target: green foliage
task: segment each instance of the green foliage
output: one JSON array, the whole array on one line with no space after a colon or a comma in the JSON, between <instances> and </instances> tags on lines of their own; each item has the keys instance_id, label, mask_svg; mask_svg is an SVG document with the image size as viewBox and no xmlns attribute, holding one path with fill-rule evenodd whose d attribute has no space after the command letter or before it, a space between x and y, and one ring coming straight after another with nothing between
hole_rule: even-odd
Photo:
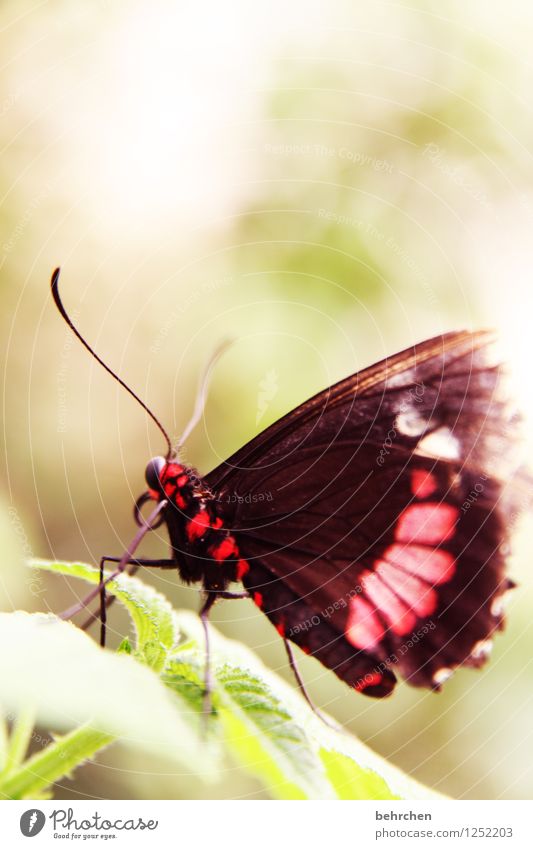
<instances>
[{"instance_id":1,"label":"green foliage","mask_svg":"<svg viewBox=\"0 0 533 849\"><path fill-rule=\"evenodd\" d=\"M326 725L312 711L296 691L263 666L251 651L212 630L214 686L212 715L206 719L203 709L204 648L202 628L197 616L185 611L175 612L163 596L133 576L121 575L107 586L130 613L135 638L123 640L117 652L101 649L85 632L51 614L0 613L0 641L11 648L0 657L0 679L10 685L3 688L2 704L7 720L13 720L10 734L0 728L0 793L6 798L44 798L53 784L109 744L115 741L169 757L206 781L218 776L228 755L262 782L270 796L285 799L337 798L358 799L430 798L436 796L375 755L354 737ZM98 570L85 564L33 561L31 566L98 584ZM52 741L24 762L34 723L51 730Z\"/></svg>"}]
</instances>

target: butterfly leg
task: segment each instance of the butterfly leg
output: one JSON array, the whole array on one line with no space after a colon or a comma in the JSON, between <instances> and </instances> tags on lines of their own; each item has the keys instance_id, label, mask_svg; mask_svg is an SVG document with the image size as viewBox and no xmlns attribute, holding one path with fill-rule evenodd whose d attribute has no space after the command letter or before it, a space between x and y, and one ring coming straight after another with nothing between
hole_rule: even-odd
<instances>
[{"instance_id":1,"label":"butterfly leg","mask_svg":"<svg viewBox=\"0 0 533 849\"><path fill-rule=\"evenodd\" d=\"M219 596L217 592L211 592L207 597L199 613L204 632L206 661L205 659L204 680L203 710L204 722L206 724L212 708L211 701L211 695L213 688L211 666L209 628L209 617L210 611Z\"/></svg>"},{"instance_id":2,"label":"butterfly leg","mask_svg":"<svg viewBox=\"0 0 533 849\"><path fill-rule=\"evenodd\" d=\"M104 581L104 568L105 558L101 558L99 569L100 603L99 617L100 619L100 646L105 648L106 636L107 608L106 587Z\"/></svg>"},{"instance_id":3,"label":"butterfly leg","mask_svg":"<svg viewBox=\"0 0 533 849\"><path fill-rule=\"evenodd\" d=\"M168 501L164 500L159 502L146 521L143 521L129 546L120 558L104 558L104 562L107 560L118 563L117 569L113 572L104 580L102 571L103 565L101 561L100 568L100 580L98 586L93 590L80 602L59 614L60 618L65 619L69 619L88 606L91 601L98 596L102 597L102 588L110 581L126 570L127 565L132 561L134 553L145 535L153 528L154 524L158 517L167 505ZM137 559L136 563L141 565L141 561Z\"/></svg>"},{"instance_id":4,"label":"butterfly leg","mask_svg":"<svg viewBox=\"0 0 533 849\"><path fill-rule=\"evenodd\" d=\"M284 644L291 669L294 675L299 688L304 698L314 713L327 725L335 730L340 730L336 724L331 723L315 705L308 693L297 666L292 647L287 639L283 639Z\"/></svg>"},{"instance_id":5,"label":"butterfly leg","mask_svg":"<svg viewBox=\"0 0 533 849\"><path fill-rule=\"evenodd\" d=\"M212 710L211 699L211 694L213 690L213 683L211 667L209 628L209 615L212 607L218 599L229 600L237 600L250 598L249 592L234 593L226 591L220 592L210 592L203 605L199 613L204 631L206 660L205 664L204 679L203 714L205 724Z\"/></svg>"},{"instance_id":6,"label":"butterfly leg","mask_svg":"<svg viewBox=\"0 0 533 849\"><path fill-rule=\"evenodd\" d=\"M100 645L105 648L106 622L106 611L112 605L115 600L115 595L107 596L106 589L106 583L104 580L104 565L106 562L115 563L120 563L123 558L110 556L105 556L101 558L99 568L100 572L99 583L99 590L100 602L99 611L92 613L88 619L81 626L81 630L87 630L94 621L99 617L101 623L100 640ZM160 560L154 559L141 559L137 558L128 560L124 565L134 567L123 569L129 574L133 576L140 566L158 568L171 568L176 569L176 564L175 560L169 559ZM87 600L82 600L80 610L86 606Z\"/></svg>"},{"instance_id":7,"label":"butterfly leg","mask_svg":"<svg viewBox=\"0 0 533 849\"><path fill-rule=\"evenodd\" d=\"M251 594L247 592L235 593L223 591L225 592L219 592L217 597L221 599L230 600L247 599L251 598Z\"/></svg>"}]
</instances>

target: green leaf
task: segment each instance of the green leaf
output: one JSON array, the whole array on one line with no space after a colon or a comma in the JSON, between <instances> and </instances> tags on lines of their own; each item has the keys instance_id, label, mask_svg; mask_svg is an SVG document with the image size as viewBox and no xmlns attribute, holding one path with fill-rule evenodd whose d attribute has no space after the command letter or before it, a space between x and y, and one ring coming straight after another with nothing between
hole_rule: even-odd
<instances>
[{"instance_id":1,"label":"green leaf","mask_svg":"<svg viewBox=\"0 0 533 849\"><path fill-rule=\"evenodd\" d=\"M253 658L254 673L247 665L235 665L234 661L236 644L224 638L212 628L213 659L216 685L213 701L217 717L226 747L249 771L267 783L273 796L284 798L331 798L333 794L314 746L299 723L292 715L257 670L258 660ZM200 655L199 643L203 635L198 619L185 611L181 611L179 617L182 630L190 639L170 660L164 675L165 683L188 700L193 709L201 712L203 697L203 665L197 661Z\"/></svg>"},{"instance_id":2,"label":"green leaf","mask_svg":"<svg viewBox=\"0 0 533 849\"><path fill-rule=\"evenodd\" d=\"M86 723L94 730L102 732L135 746L170 757L198 773L211 774L214 765L211 751L186 720L187 706L176 694L171 694L154 671L126 654L103 650L84 632L52 615L17 612L9 614L0 614L0 644L11 647L9 651L0 653L0 701L9 714L18 715L29 708L33 710L40 724L55 731L69 730Z\"/></svg>"},{"instance_id":3,"label":"green leaf","mask_svg":"<svg viewBox=\"0 0 533 849\"><path fill-rule=\"evenodd\" d=\"M117 653L124 653L130 655L134 652L130 641L126 636L121 642L117 648Z\"/></svg>"},{"instance_id":4,"label":"green leaf","mask_svg":"<svg viewBox=\"0 0 533 849\"><path fill-rule=\"evenodd\" d=\"M211 627L212 662L217 683L215 703L227 748L249 772L262 779L270 794L277 798L437 799L442 797L410 778L340 727L338 731L327 725L309 707L298 691L267 669L253 653L241 644L225 638ZM198 617L188 611L178 611L181 632L187 641L182 662L186 661L202 642L202 628ZM182 656L179 648L170 662L174 662Z\"/></svg>"},{"instance_id":5,"label":"green leaf","mask_svg":"<svg viewBox=\"0 0 533 849\"><path fill-rule=\"evenodd\" d=\"M174 612L166 599L139 579L123 574L108 585L129 611L135 627L136 639L132 655L129 640L122 641L118 654L102 650L76 628L52 617L40 617L59 631L49 646L43 638L43 622L30 643L38 647L35 658L21 657L18 649L12 663L0 658L0 681L13 679L16 669L25 669L31 679L31 659L40 670L31 687L15 687L17 706L32 703L40 719L58 727L58 722L90 723L90 729L126 738L132 745L144 745L186 762L190 771L205 778L212 774L206 766L215 763L218 743L248 772L261 780L271 797L286 799L434 799L443 797L418 784L352 736L325 724L309 707L297 690L268 670L252 652L239 643L224 638L211 627L212 669L215 683L212 714L206 727L203 705L205 662L204 637L199 617L187 611ZM33 566L98 583L98 570L84 564L34 562ZM58 700L49 682L60 676L59 670L67 670L67 689ZM21 640L11 632L9 643L18 646ZM44 783L35 789L44 792Z\"/></svg>"},{"instance_id":6,"label":"green leaf","mask_svg":"<svg viewBox=\"0 0 533 849\"><path fill-rule=\"evenodd\" d=\"M384 779L377 772L362 768L352 759L346 755L334 750L329 750L322 748L320 752L320 756L326 768L327 775L339 799L351 800L400 799L400 796L392 794Z\"/></svg>"},{"instance_id":7,"label":"green leaf","mask_svg":"<svg viewBox=\"0 0 533 849\"><path fill-rule=\"evenodd\" d=\"M149 585L124 573L118 576L107 584L107 592L117 597L130 613L136 634L136 651L145 663L158 671L163 668L168 651L176 644L178 637L178 630L173 609L166 598ZM99 569L83 563L53 562L35 559L29 562L35 568L83 579L95 585L99 583Z\"/></svg>"},{"instance_id":8,"label":"green leaf","mask_svg":"<svg viewBox=\"0 0 533 849\"><path fill-rule=\"evenodd\" d=\"M226 744L235 757L251 772L264 781L272 796L283 799L328 798L334 796L320 767L311 741L300 726L258 678L254 678L238 669L228 670L226 675L219 673L218 678L223 684L228 697L220 711L220 717L225 733Z\"/></svg>"}]
</instances>

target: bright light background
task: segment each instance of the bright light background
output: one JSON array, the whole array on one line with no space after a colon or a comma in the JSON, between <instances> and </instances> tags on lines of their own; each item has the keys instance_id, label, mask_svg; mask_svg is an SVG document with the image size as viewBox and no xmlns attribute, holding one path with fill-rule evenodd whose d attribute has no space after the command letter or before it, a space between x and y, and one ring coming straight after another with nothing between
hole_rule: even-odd
<instances>
[{"instance_id":1,"label":"bright light background","mask_svg":"<svg viewBox=\"0 0 533 849\"><path fill-rule=\"evenodd\" d=\"M0 190L4 436L2 608L61 609L72 590L53 582L36 599L20 562L27 554L97 560L102 553L120 553L132 534L131 503L142 489L145 460L162 449L159 436L144 415L73 341L51 306L47 283L54 265L63 265L63 298L88 338L177 435L190 415L197 376L218 341L229 336L239 340L217 368L205 422L187 446L187 459L204 471L314 391L394 350L440 331L466 326L496 325L501 334L523 408L531 415L531 293L533 189L529 57L533 12L526 2L460 4L377 2L194 3L28 2L5 2L0 9ZM482 673L460 672L440 696L401 687L391 701L378 703L355 696L313 660L301 663L315 699L384 755L443 792L472 798L530 797L533 791L530 718L532 697L530 535L527 521L518 537L512 571L522 582L511 609L509 629L497 642L494 660ZM126 751L112 750L59 789L58 796L171 797L205 795L205 788L168 773L168 765L142 762ZM226 632L246 641L275 668L284 669L284 656L272 629L252 608L221 608L216 615ZM257 783L232 771L233 781L207 791L214 796L262 796ZM197 596L169 577L149 576L177 603L196 608ZM163 537L146 546L153 553L166 551ZM116 615L116 633L127 624Z\"/></svg>"}]
</instances>

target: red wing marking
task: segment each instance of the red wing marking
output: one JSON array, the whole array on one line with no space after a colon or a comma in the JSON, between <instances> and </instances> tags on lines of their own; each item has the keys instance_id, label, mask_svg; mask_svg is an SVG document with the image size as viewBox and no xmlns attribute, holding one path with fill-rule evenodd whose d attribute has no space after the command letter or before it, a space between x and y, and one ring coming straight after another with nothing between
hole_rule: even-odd
<instances>
[{"instance_id":1,"label":"red wing marking","mask_svg":"<svg viewBox=\"0 0 533 849\"><path fill-rule=\"evenodd\" d=\"M366 600L360 596L356 596L350 600L350 609L346 631L346 638L354 647L362 649L369 649L376 645L384 636L384 628L374 607Z\"/></svg>"},{"instance_id":2,"label":"red wing marking","mask_svg":"<svg viewBox=\"0 0 533 849\"><path fill-rule=\"evenodd\" d=\"M437 609L438 596L431 584L443 583L451 578L455 570L454 558L449 552L439 549L429 550L422 546L404 546L394 543L385 552L383 558L375 562L373 571L365 571L361 576L361 587L365 596L357 596L351 600L346 633L346 637L351 644L362 649L370 649L384 637L383 620L394 634L401 636L410 632L415 628L417 619L431 614ZM453 507L453 519L456 512Z\"/></svg>"},{"instance_id":3,"label":"red wing marking","mask_svg":"<svg viewBox=\"0 0 533 849\"><path fill-rule=\"evenodd\" d=\"M425 499L434 494L438 486L434 474L424 469L413 469L411 472L411 489L412 493L416 498Z\"/></svg>"},{"instance_id":4,"label":"red wing marking","mask_svg":"<svg viewBox=\"0 0 533 849\"><path fill-rule=\"evenodd\" d=\"M360 692L364 691L368 687L379 685L382 681L383 677L381 673L374 672L372 673L368 673L361 679L356 682L354 686L354 689Z\"/></svg>"},{"instance_id":5,"label":"red wing marking","mask_svg":"<svg viewBox=\"0 0 533 849\"><path fill-rule=\"evenodd\" d=\"M254 592L252 597L255 604L260 608L262 608L263 604L263 597L261 593L259 592Z\"/></svg>"},{"instance_id":6,"label":"red wing marking","mask_svg":"<svg viewBox=\"0 0 533 849\"><path fill-rule=\"evenodd\" d=\"M237 580L242 580L243 576L249 571L250 567L248 562L244 559L240 559L237 564L236 574Z\"/></svg>"},{"instance_id":7,"label":"red wing marking","mask_svg":"<svg viewBox=\"0 0 533 849\"><path fill-rule=\"evenodd\" d=\"M238 554L238 549L234 537L228 536L219 543L210 549L210 554L218 561L222 561L234 555Z\"/></svg>"},{"instance_id":8,"label":"red wing marking","mask_svg":"<svg viewBox=\"0 0 533 849\"><path fill-rule=\"evenodd\" d=\"M361 583L367 597L387 622L394 634L402 635L412 631L416 623L416 616L408 603L386 583L382 580L380 574L367 572L362 579Z\"/></svg>"},{"instance_id":9,"label":"red wing marking","mask_svg":"<svg viewBox=\"0 0 533 849\"><path fill-rule=\"evenodd\" d=\"M377 574L393 591L418 617L427 616L435 610L437 603L437 594L426 582L412 575L408 575L404 571L389 563L380 560L376 566ZM397 631L397 633L406 633L406 631ZM386 615L386 610L382 610L383 614ZM391 628L395 629L391 622Z\"/></svg>"},{"instance_id":10,"label":"red wing marking","mask_svg":"<svg viewBox=\"0 0 533 849\"><path fill-rule=\"evenodd\" d=\"M423 546L415 545L406 545L392 544L384 551L383 560L425 580L430 584L439 585L449 581L455 573L455 559L451 553L443 549L429 549Z\"/></svg>"},{"instance_id":11,"label":"red wing marking","mask_svg":"<svg viewBox=\"0 0 533 849\"><path fill-rule=\"evenodd\" d=\"M190 542L192 542L202 537L210 524L210 518L208 512L205 510L201 510L187 523L186 528L187 537Z\"/></svg>"},{"instance_id":12,"label":"red wing marking","mask_svg":"<svg viewBox=\"0 0 533 849\"><path fill-rule=\"evenodd\" d=\"M399 517L395 532L396 542L407 543L419 543L429 545L436 545L447 540L454 534L455 526L458 516L458 510L455 506L445 503L429 503L411 505L404 510Z\"/></svg>"}]
</instances>

